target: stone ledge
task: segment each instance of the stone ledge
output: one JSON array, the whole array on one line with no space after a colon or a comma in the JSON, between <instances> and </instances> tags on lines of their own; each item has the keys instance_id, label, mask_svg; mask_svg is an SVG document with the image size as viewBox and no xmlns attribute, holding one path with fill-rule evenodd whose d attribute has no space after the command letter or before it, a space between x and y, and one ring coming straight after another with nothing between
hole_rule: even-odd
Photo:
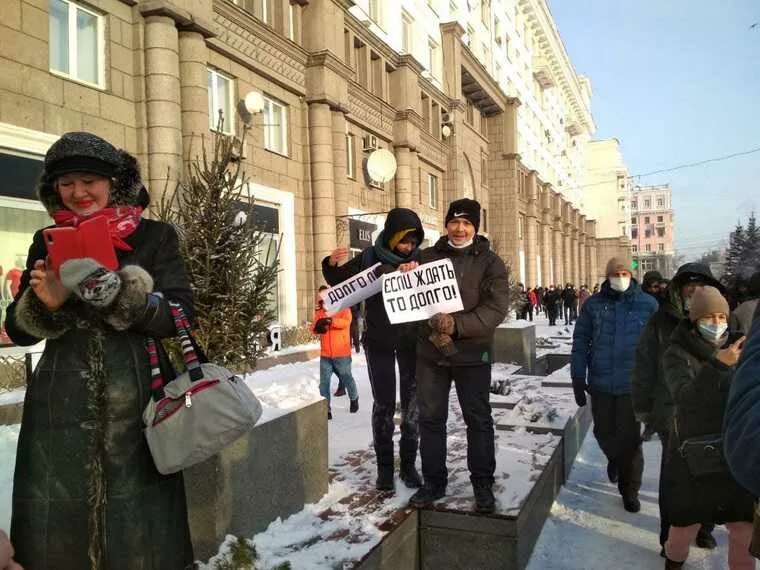
<instances>
[{"instance_id":1,"label":"stone ledge","mask_svg":"<svg viewBox=\"0 0 760 570\"><path fill-rule=\"evenodd\" d=\"M326 409L326 400L320 400L305 407L256 426L252 431L204 462L184 471L191 534L196 558L206 559L215 554L226 535L251 536L266 529L270 523L280 517L284 518L303 509L305 504L317 502L328 490L328 455Z\"/></svg>"}]
</instances>

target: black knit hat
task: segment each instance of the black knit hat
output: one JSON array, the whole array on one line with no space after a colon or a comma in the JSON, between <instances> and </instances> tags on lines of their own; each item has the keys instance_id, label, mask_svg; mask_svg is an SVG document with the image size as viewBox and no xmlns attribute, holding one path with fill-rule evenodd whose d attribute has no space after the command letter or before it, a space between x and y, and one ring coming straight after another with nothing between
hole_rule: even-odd
<instances>
[{"instance_id":1,"label":"black knit hat","mask_svg":"<svg viewBox=\"0 0 760 570\"><path fill-rule=\"evenodd\" d=\"M55 188L55 183L58 177L66 173L77 172L94 173L114 179L108 201L110 206L136 205L145 198L137 160L132 155L115 147L107 141L96 135L86 132L70 132L65 134L52 145L45 156L44 168L38 188L38 196L49 213L65 208Z\"/></svg>"},{"instance_id":2,"label":"black knit hat","mask_svg":"<svg viewBox=\"0 0 760 570\"><path fill-rule=\"evenodd\" d=\"M478 201L467 198L456 200L451 203L445 218L445 224L448 224L453 218L462 218L471 222L475 228L476 233L479 231L481 206Z\"/></svg>"}]
</instances>

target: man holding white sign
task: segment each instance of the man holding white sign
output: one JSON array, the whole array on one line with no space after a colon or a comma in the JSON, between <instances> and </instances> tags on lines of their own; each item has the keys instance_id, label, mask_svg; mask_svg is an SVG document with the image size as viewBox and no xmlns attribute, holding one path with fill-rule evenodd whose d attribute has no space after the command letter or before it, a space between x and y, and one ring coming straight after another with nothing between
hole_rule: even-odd
<instances>
[{"instance_id":1,"label":"man holding white sign","mask_svg":"<svg viewBox=\"0 0 760 570\"><path fill-rule=\"evenodd\" d=\"M377 460L378 475L375 488L382 491L394 491L394 417L396 406L396 363L398 363L401 410L401 436L399 446L401 479L408 488L419 488L423 482L415 466L419 439L417 393L415 374L417 326L413 324L391 324L385 310L381 290L381 275L394 272L401 263L418 259L418 248L424 238L424 231L418 215L410 209L394 208L388 213L383 230L378 236L374 245L365 249L360 255L341 266L337 265L348 257L348 250L339 247L323 260L322 269L326 281L333 286L327 293L326 306L334 302L336 307L345 302L340 296L349 296L355 303L366 297L366 324L363 341L374 401L372 418L373 442Z\"/></svg>"},{"instance_id":2,"label":"man holding white sign","mask_svg":"<svg viewBox=\"0 0 760 570\"><path fill-rule=\"evenodd\" d=\"M505 264L495 252L491 251L489 241L485 237L477 235L480 221L480 203L470 199L460 199L451 203L445 219L447 233L432 247L424 250L420 256L420 265L409 263L399 268L403 272L413 270L413 274L424 268L437 268L431 275L447 271L448 264L441 264L444 259L453 267L462 309L455 312L437 312L420 330L417 355L417 370L420 440L424 485L410 500L411 506L426 507L445 495L448 475L446 467L446 426L451 383L454 382L467 429L468 453L468 466L475 497L475 511L485 513L494 512L495 500L492 490L495 467L494 430L489 400L493 335L496 328L506 316L509 304L508 279Z\"/></svg>"}]
</instances>

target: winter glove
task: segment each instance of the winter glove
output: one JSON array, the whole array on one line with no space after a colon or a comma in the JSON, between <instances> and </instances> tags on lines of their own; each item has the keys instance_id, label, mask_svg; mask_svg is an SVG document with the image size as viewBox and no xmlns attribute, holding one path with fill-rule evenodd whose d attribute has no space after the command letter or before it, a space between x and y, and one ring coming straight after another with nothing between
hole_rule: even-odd
<instances>
[{"instance_id":1,"label":"winter glove","mask_svg":"<svg viewBox=\"0 0 760 570\"><path fill-rule=\"evenodd\" d=\"M61 282L83 301L99 308L107 307L114 301L121 288L121 278L116 272L108 270L91 258L70 259L61 265L60 270Z\"/></svg>"},{"instance_id":2,"label":"winter glove","mask_svg":"<svg viewBox=\"0 0 760 570\"><path fill-rule=\"evenodd\" d=\"M584 407L587 403L587 399L586 394L587 386L585 378L576 378L572 380L572 384L576 403L579 407Z\"/></svg>"},{"instance_id":3,"label":"winter glove","mask_svg":"<svg viewBox=\"0 0 760 570\"><path fill-rule=\"evenodd\" d=\"M391 264L380 264L374 271L375 276L378 277L396 271L396 267Z\"/></svg>"},{"instance_id":4,"label":"winter glove","mask_svg":"<svg viewBox=\"0 0 760 570\"><path fill-rule=\"evenodd\" d=\"M451 356L457 352L452 339L449 335L433 332L429 337L430 342L445 356L447 357Z\"/></svg>"},{"instance_id":5,"label":"winter glove","mask_svg":"<svg viewBox=\"0 0 760 570\"><path fill-rule=\"evenodd\" d=\"M429 319L428 324L435 332L450 336L454 334L455 330L455 321L451 315L444 313L438 313Z\"/></svg>"},{"instance_id":6,"label":"winter glove","mask_svg":"<svg viewBox=\"0 0 760 570\"><path fill-rule=\"evenodd\" d=\"M109 271L92 259L84 258L70 260L62 264L60 270L61 281L67 287L81 300L101 310L102 318L116 330L127 330L135 324L144 321L149 310L149 295L153 292L154 280L147 271L136 265L125 266L117 271ZM155 294L153 301L161 301Z\"/></svg>"},{"instance_id":7,"label":"winter glove","mask_svg":"<svg viewBox=\"0 0 760 570\"><path fill-rule=\"evenodd\" d=\"M329 326L332 320L328 318L319 318L315 323L314 328L314 332L318 334L325 334L328 332Z\"/></svg>"}]
</instances>

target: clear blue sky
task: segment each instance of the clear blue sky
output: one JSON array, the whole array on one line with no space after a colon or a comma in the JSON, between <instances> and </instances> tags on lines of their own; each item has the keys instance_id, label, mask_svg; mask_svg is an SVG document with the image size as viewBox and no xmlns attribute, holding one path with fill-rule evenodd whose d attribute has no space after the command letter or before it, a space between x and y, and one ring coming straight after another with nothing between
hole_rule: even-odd
<instances>
[{"instance_id":1,"label":"clear blue sky","mask_svg":"<svg viewBox=\"0 0 760 570\"><path fill-rule=\"evenodd\" d=\"M597 127L595 138L618 137L631 175L760 147L760 0L549 0L550 8L576 71L590 76L593 89L592 110ZM739 217L745 220L751 209L760 212L760 152L745 157L640 179L641 184L671 183L676 221L676 249L689 260L720 243L733 228Z\"/></svg>"}]
</instances>

